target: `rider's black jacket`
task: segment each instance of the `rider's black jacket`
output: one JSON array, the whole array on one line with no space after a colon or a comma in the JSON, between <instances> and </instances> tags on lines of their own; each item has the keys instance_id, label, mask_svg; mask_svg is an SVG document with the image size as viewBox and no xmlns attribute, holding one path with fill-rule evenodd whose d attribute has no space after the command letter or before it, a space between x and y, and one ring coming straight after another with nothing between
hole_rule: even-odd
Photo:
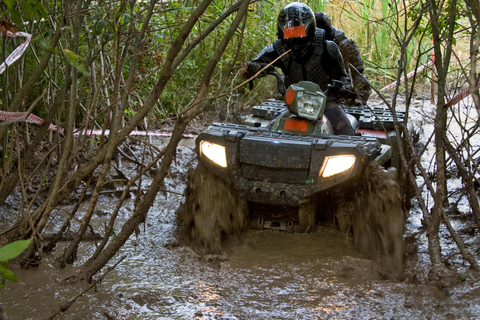
<instances>
[{"instance_id":1,"label":"rider's black jacket","mask_svg":"<svg viewBox=\"0 0 480 320\"><path fill-rule=\"evenodd\" d=\"M346 73L342 56L336 43L325 39L325 30L317 28L314 42L310 51L301 58L295 59L291 54L286 54L272 64L280 68L285 76L285 85L287 88L292 84L302 81L311 81L318 84L324 92L333 79L342 81L346 85L350 87L351 83ZM355 135L355 132L342 108L338 106L336 97L328 94L325 114L332 124L336 134L349 135ZM274 43L264 48L252 62L252 64L270 63L280 56L285 52L285 48L282 44L279 38ZM256 67L253 71L258 71Z\"/></svg>"},{"instance_id":2,"label":"rider's black jacket","mask_svg":"<svg viewBox=\"0 0 480 320\"><path fill-rule=\"evenodd\" d=\"M287 88L291 84L306 80L316 83L325 91L328 85L334 80L339 80L347 84L351 84L344 67L343 60L339 49L335 42L326 40L324 30L317 28L315 42L310 51L300 59L296 59L289 54L283 56L272 65L280 68L285 76L285 85ZM256 56L252 62L269 63L276 59L286 51L279 38L274 43L266 47Z\"/></svg>"}]
</instances>

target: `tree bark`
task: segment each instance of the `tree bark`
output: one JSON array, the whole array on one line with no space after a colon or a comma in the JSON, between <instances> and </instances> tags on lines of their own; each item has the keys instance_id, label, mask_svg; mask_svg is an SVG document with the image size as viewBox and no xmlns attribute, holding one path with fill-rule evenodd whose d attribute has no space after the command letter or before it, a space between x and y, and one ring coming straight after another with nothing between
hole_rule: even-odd
<instances>
[{"instance_id":1,"label":"tree bark","mask_svg":"<svg viewBox=\"0 0 480 320\"><path fill-rule=\"evenodd\" d=\"M430 223L427 227L427 233L429 245L429 252L432 265L431 270L431 277L436 279L445 268L441 258L441 248L439 236L439 226L444 213L444 201L447 194L446 181L446 158L443 137L447 130L447 109L445 108L446 84L446 79L450 61L453 35L455 24L456 4L456 0L452 1L447 9L449 13L447 31L449 36L447 37L446 50L442 51L442 32L440 24L442 18L440 15L445 9L438 6L436 1L432 0L427 2L429 3L430 18L434 43L435 64L438 74L438 83L437 110L435 118L435 132L436 162L437 166L436 175L436 191L434 195L434 204L431 215Z\"/></svg>"}]
</instances>

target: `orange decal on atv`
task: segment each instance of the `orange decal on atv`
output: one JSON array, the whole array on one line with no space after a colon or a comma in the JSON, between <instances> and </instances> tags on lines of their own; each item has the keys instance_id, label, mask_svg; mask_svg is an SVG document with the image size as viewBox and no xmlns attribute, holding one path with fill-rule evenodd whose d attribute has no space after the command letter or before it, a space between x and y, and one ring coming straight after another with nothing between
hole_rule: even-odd
<instances>
[{"instance_id":1,"label":"orange decal on atv","mask_svg":"<svg viewBox=\"0 0 480 320\"><path fill-rule=\"evenodd\" d=\"M291 89L289 90L288 90L285 96L285 103L288 105L292 104L295 98L295 90Z\"/></svg>"},{"instance_id":2,"label":"orange decal on atv","mask_svg":"<svg viewBox=\"0 0 480 320\"><path fill-rule=\"evenodd\" d=\"M306 31L305 26L293 26L295 27L290 27L284 28L284 39L287 39L301 37L306 37Z\"/></svg>"},{"instance_id":3,"label":"orange decal on atv","mask_svg":"<svg viewBox=\"0 0 480 320\"><path fill-rule=\"evenodd\" d=\"M308 121L301 120L287 119L286 118L284 128L285 130L296 131L306 132L308 127Z\"/></svg>"}]
</instances>

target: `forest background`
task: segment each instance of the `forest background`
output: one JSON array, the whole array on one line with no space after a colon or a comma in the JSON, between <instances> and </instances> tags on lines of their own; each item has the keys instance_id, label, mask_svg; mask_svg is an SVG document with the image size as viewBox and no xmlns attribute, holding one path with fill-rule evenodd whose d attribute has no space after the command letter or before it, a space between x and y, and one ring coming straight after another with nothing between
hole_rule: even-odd
<instances>
[{"instance_id":1,"label":"forest background","mask_svg":"<svg viewBox=\"0 0 480 320\"><path fill-rule=\"evenodd\" d=\"M264 47L276 39L276 16L286 1L125 1L74 1L6 0L0 4L0 30L2 34L2 62L26 39L11 35L18 30L33 35L24 54L0 75L0 110L22 113L0 121L0 206L9 206L13 201L17 212L13 218L2 217L0 246L21 239L30 239L21 261L23 266L35 265L56 243L75 217L76 209L63 221L58 236L48 243L42 241L42 233L56 208L66 201L84 202L88 191L89 208L81 220L81 226L57 263L60 268L73 263L83 234L87 231L101 191L112 179L111 168L123 158L138 162L139 174L128 179L97 249L82 267L83 279L90 280L113 258L125 242L143 223L175 156L177 145L190 122L212 111L225 119L234 119L238 113L274 94L274 86L269 79L257 80L251 92L240 75L242 62L250 60ZM441 249L439 230L443 226L454 240L463 259L474 269L478 269L478 247L465 245L470 235L461 234L450 222L451 205L463 200L469 203L470 211L463 213L471 223L476 235L480 226L480 207L478 199L478 116L480 110L478 52L480 44L479 23L479 2L474 0L422 1L305 1L313 10L327 12L335 26L356 42L366 65L365 73L374 88L378 89L395 82L391 90L380 96L393 111L400 105L408 116L412 97L427 96L436 106L425 114L436 126L426 145L418 145L405 123L397 123L396 130L402 133L402 163L400 179L405 187L412 191L414 205L422 211L424 227L428 235L431 276L435 280L449 273ZM135 160L129 153L129 133L135 129L157 129L167 127L173 130L169 145L158 151L144 140L145 159ZM137 191L134 211L115 236L111 237L117 214L130 190L153 167L155 176L148 190ZM449 191L447 181L453 175L460 178L463 187ZM421 159L429 145L436 151L427 166ZM42 126L25 122L30 113L44 119ZM74 135L75 130L96 129L103 133L97 135ZM448 131L453 124L460 128L460 134ZM467 97L468 103L459 108L456 103ZM2 280L10 277L5 266Z\"/></svg>"}]
</instances>

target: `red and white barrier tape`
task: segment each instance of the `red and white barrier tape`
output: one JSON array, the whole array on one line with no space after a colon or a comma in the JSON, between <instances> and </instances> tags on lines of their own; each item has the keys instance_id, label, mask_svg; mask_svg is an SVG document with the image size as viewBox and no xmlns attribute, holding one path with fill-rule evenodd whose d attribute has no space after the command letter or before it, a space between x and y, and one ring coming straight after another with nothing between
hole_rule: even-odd
<instances>
[{"instance_id":1,"label":"red and white barrier tape","mask_svg":"<svg viewBox=\"0 0 480 320\"><path fill-rule=\"evenodd\" d=\"M433 60L429 60L429 61L415 70L409 73L400 80L403 81L411 77L415 74L418 73L424 69L431 64L435 63L434 62ZM396 81L392 83L379 90L381 92L388 90L396 86L397 82L398 81ZM368 98L370 98L374 97L378 94L374 93Z\"/></svg>"},{"instance_id":2,"label":"red and white barrier tape","mask_svg":"<svg viewBox=\"0 0 480 320\"><path fill-rule=\"evenodd\" d=\"M33 123L34 124L41 125L45 122L44 121L43 119L31 113L25 112L17 112L1 111L0 109L0 121L21 122ZM57 131L58 130L60 134L64 135L64 129L62 128L58 129L56 125L50 124L49 129L53 131Z\"/></svg>"},{"instance_id":3,"label":"red and white barrier tape","mask_svg":"<svg viewBox=\"0 0 480 320\"><path fill-rule=\"evenodd\" d=\"M24 32L18 32L14 33L10 31L7 31L7 36L10 37L16 37L21 36L26 38L26 41L19 45L6 59L0 66L0 74L2 74L6 69L9 65L13 64L16 60L22 56L29 44L32 37L32 35Z\"/></svg>"},{"instance_id":4,"label":"red and white barrier tape","mask_svg":"<svg viewBox=\"0 0 480 320\"><path fill-rule=\"evenodd\" d=\"M473 92L469 89L471 88L467 88L461 91L445 104L446 107L450 107L458 103L464 99L472 93ZM402 78L401 81L403 81L407 78L413 77L412 76L416 73L417 73L421 71L429 65L434 63L434 60L432 59L417 69L407 74L407 76ZM380 92L393 88L397 83L398 82L394 82L379 90ZM480 89L480 76L475 87L474 86L474 90L476 90ZM374 93L369 98L375 97L378 94Z\"/></svg>"},{"instance_id":5,"label":"red and white barrier tape","mask_svg":"<svg viewBox=\"0 0 480 320\"><path fill-rule=\"evenodd\" d=\"M383 131L379 130L365 129L359 129L358 132L363 136L373 137L378 138L387 138L387 134Z\"/></svg>"},{"instance_id":6,"label":"red and white barrier tape","mask_svg":"<svg viewBox=\"0 0 480 320\"><path fill-rule=\"evenodd\" d=\"M171 137L172 133L171 132L161 131L150 131L132 130L129 135L134 136L146 136L167 137ZM91 130L92 129L89 129L85 130L79 130L74 132L75 135L101 135L103 131L103 130L99 129ZM184 132L183 137L188 138L196 138L197 136L198 135L190 134L185 134ZM110 134L110 130L106 129L104 133L105 135L109 135Z\"/></svg>"},{"instance_id":7,"label":"red and white barrier tape","mask_svg":"<svg viewBox=\"0 0 480 320\"><path fill-rule=\"evenodd\" d=\"M15 112L1 111L0 109L0 120L5 121L26 121L28 114L27 112Z\"/></svg>"},{"instance_id":8,"label":"red and white barrier tape","mask_svg":"<svg viewBox=\"0 0 480 320\"><path fill-rule=\"evenodd\" d=\"M21 122L33 123L34 124L41 125L45 122L43 119L31 113L29 114L26 112L15 112L1 111L0 109L0 121ZM168 137L173 136L171 132L152 130L154 131L148 131L134 130L128 135L135 136L149 136L164 137ZM101 135L104 130L98 129L92 130L88 129L86 130L77 130L73 133L76 135ZM63 136L64 132L63 128L58 129L56 125L50 124L49 129L53 131L59 131ZM198 135L190 134L183 134L183 137L188 138L196 138ZM104 134L109 135L111 131L107 129Z\"/></svg>"},{"instance_id":9,"label":"red and white barrier tape","mask_svg":"<svg viewBox=\"0 0 480 320\"><path fill-rule=\"evenodd\" d=\"M472 93L473 92L469 89L471 88L467 88L463 90L459 92L459 93L446 103L445 107L450 107L458 103L464 99ZM480 89L480 75L474 88L474 90L476 90Z\"/></svg>"},{"instance_id":10,"label":"red and white barrier tape","mask_svg":"<svg viewBox=\"0 0 480 320\"><path fill-rule=\"evenodd\" d=\"M401 81L405 81L407 79L411 77L416 73L418 73L431 64L435 63L434 62L433 60L429 60L428 62L421 66L417 69L407 74L406 76L401 79ZM387 90L393 88L396 84L398 82L394 82L389 85L385 87L380 90L381 91Z\"/></svg>"}]
</instances>

